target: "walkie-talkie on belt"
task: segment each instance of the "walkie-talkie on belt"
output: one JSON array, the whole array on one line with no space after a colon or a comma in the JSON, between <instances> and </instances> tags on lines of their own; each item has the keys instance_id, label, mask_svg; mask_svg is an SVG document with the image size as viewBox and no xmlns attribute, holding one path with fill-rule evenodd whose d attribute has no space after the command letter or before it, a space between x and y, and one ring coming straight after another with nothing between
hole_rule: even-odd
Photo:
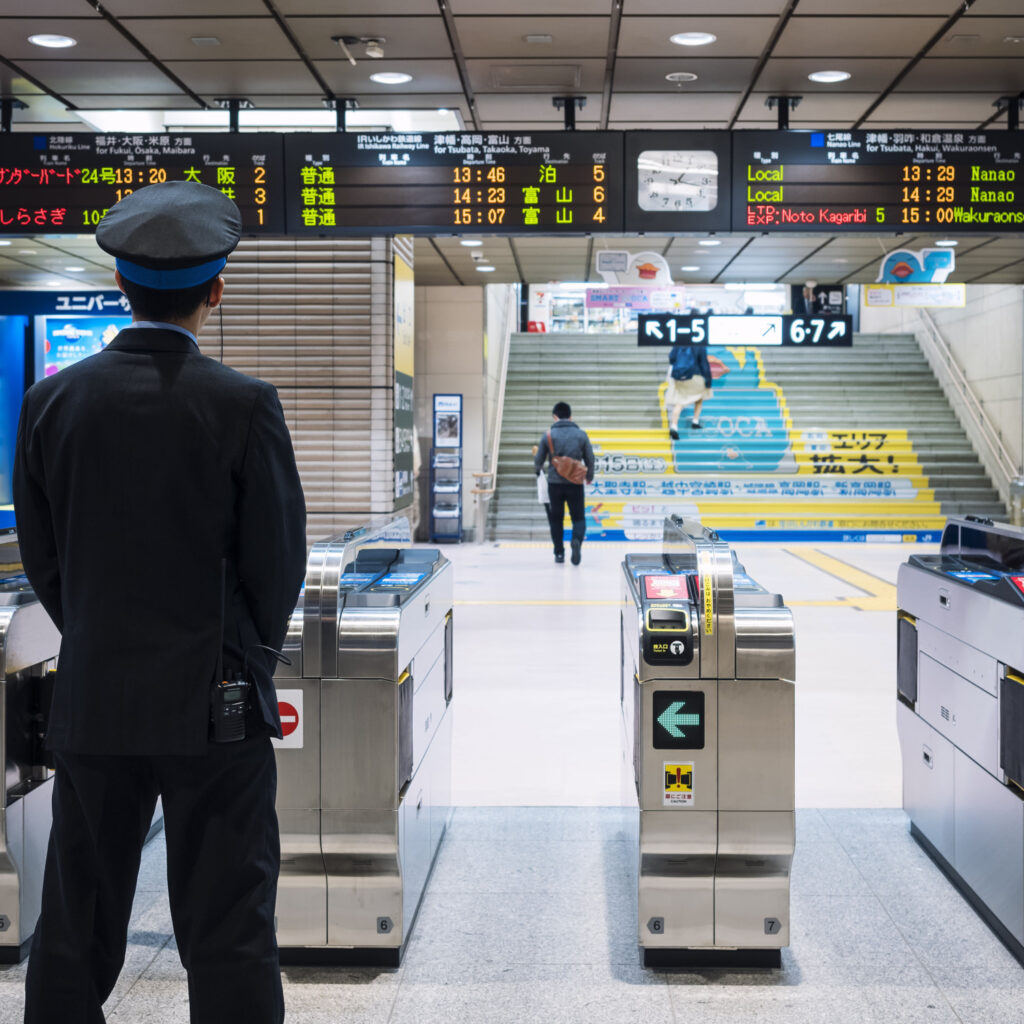
<instances>
[{"instance_id":1,"label":"walkie-talkie on belt","mask_svg":"<svg viewBox=\"0 0 1024 1024\"><path fill-rule=\"evenodd\" d=\"M221 604L222 626L215 681L211 691L211 704L210 717L212 741L218 743L236 742L244 739L246 734L245 719L253 684L249 674L248 653L255 648L265 650L281 663L290 665L291 661L282 653L262 644L253 644L244 650L242 671L231 670L226 678L223 667L223 655L225 603L225 584L226 562L222 559L221 588Z\"/></svg>"}]
</instances>

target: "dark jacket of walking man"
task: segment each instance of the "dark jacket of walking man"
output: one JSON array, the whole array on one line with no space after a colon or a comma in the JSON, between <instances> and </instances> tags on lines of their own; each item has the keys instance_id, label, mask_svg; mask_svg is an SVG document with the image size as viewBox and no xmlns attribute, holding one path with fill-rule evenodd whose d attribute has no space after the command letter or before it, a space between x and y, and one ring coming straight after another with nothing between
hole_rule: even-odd
<instances>
[{"instance_id":1,"label":"dark jacket of walking man","mask_svg":"<svg viewBox=\"0 0 1024 1024\"><path fill-rule=\"evenodd\" d=\"M270 736L281 736L270 653L260 647L281 648L305 569L305 508L290 438L275 389L200 354L195 338L225 290L221 272L241 233L238 209L223 193L199 184L176 182L141 188L113 206L97 230L97 244L116 257L116 280L130 301L134 321L105 350L32 386L23 403L16 451L14 489L19 541L29 581L63 636L47 737L55 762L53 824L46 861L41 912L27 968L26 1024L97 1024L123 964L141 852L159 795L163 802L170 905L178 951L187 973L192 1024L278 1024L285 1017L273 917L281 850L275 811L276 767ZM244 739L214 742L214 689L222 679L243 678Z\"/></svg>"},{"instance_id":2,"label":"dark jacket of walking man","mask_svg":"<svg viewBox=\"0 0 1024 1024\"><path fill-rule=\"evenodd\" d=\"M553 425L542 435L534 461L536 475L542 471L545 460L550 461L547 473L549 499L548 516L556 563L564 563L564 518L567 505L572 526L571 543L571 563L577 566L581 560L581 548L586 531L584 487L582 483L573 483L560 474L551 460L551 456L567 456L585 464L587 484L593 481L595 466L593 451L588 435L571 420L571 409L568 403L559 401L553 408Z\"/></svg>"}]
</instances>

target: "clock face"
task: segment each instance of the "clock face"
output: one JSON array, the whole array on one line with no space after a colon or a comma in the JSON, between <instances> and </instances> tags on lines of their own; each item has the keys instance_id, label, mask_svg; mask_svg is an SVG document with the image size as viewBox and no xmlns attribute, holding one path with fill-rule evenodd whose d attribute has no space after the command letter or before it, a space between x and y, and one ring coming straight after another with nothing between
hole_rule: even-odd
<instances>
[{"instance_id":1,"label":"clock face","mask_svg":"<svg viewBox=\"0 0 1024 1024\"><path fill-rule=\"evenodd\" d=\"M643 150L637 158L638 190L638 205L643 211L662 212L712 211L717 205L718 193L718 156L711 150Z\"/></svg>"}]
</instances>

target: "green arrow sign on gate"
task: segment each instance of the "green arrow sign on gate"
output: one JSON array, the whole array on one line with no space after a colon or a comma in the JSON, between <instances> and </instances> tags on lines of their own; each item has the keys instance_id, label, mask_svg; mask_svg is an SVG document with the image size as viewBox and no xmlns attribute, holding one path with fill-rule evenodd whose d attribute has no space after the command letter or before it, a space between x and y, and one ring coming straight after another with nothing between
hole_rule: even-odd
<instances>
[{"instance_id":1,"label":"green arrow sign on gate","mask_svg":"<svg viewBox=\"0 0 1024 1024\"><path fill-rule=\"evenodd\" d=\"M682 701L677 701L669 705L657 719L658 723L674 738L685 738L685 733L681 731L680 726L699 726L701 722L701 715L692 713L679 713L686 703Z\"/></svg>"}]
</instances>

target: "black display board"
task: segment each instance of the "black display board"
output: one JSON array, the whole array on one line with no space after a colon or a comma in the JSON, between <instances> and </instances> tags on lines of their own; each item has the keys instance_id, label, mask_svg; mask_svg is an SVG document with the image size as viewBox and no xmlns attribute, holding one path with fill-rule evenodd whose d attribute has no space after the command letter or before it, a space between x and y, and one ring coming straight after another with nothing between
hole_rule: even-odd
<instances>
[{"instance_id":1,"label":"black display board","mask_svg":"<svg viewBox=\"0 0 1024 1024\"><path fill-rule=\"evenodd\" d=\"M282 157L283 147L281 134L180 133L159 135L101 134L24 134L0 136L0 234L91 234L110 206L138 188L169 180L191 180L220 189L237 203L242 215L244 233L284 233Z\"/></svg>"},{"instance_id":2,"label":"black display board","mask_svg":"<svg viewBox=\"0 0 1024 1024\"><path fill-rule=\"evenodd\" d=\"M684 232L729 231L731 223L730 195L731 183L731 137L728 131L682 132L638 131L625 133L625 231L630 232Z\"/></svg>"},{"instance_id":3,"label":"black display board","mask_svg":"<svg viewBox=\"0 0 1024 1024\"><path fill-rule=\"evenodd\" d=\"M978 232L991 233L1024 231L1024 132L955 130L935 131L736 132L733 136L733 230L854 232Z\"/></svg>"},{"instance_id":4,"label":"black display board","mask_svg":"<svg viewBox=\"0 0 1024 1024\"><path fill-rule=\"evenodd\" d=\"M287 231L294 235L426 233L548 235L622 231L622 133L584 131L515 133L391 133L295 134L285 137L285 173L289 182L286 206Z\"/></svg>"}]
</instances>

